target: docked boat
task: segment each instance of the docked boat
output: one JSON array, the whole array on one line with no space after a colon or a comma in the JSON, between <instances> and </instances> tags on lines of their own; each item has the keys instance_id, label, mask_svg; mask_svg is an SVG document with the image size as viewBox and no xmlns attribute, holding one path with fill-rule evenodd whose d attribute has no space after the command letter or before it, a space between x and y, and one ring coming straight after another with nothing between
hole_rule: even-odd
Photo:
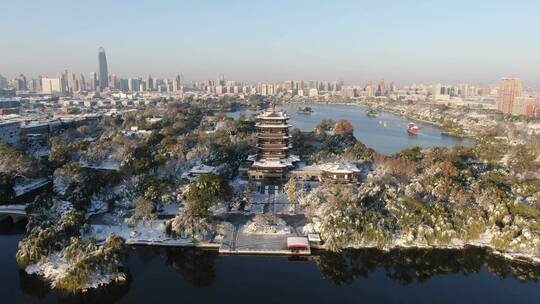
<instances>
[{"instance_id":1,"label":"docked boat","mask_svg":"<svg viewBox=\"0 0 540 304\"><path fill-rule=\"evenodd\" d=\"M412 136L418 135L419 131L419 129L417 125L411 122L408 125L407 129L407 133L410 135L414 135Z\"/></svg>"}]
</instances>

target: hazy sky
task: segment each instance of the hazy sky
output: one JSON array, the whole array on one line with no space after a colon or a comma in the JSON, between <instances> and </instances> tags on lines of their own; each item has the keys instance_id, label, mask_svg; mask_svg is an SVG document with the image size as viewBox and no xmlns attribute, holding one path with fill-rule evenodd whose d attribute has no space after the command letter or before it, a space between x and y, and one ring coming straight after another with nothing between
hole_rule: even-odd
<instances>
[{"instance_id":1,"label":"hazy sky","mask_svg":"<svg viewBox=\"0 0 540 304\"><path fill-rule=\"evenodd\" d=\"M215 79L217 71L222 71L228 79L259 81L295 79L341 79L349 83L382 79L399 83L420 82L496 82L501 76L519 76L529 85L540 85L540 0L508 0L384 1L321 1L267 0L235 1L193 1L47 0L0 0L0 73L11 78L20 72L30 76L41 74L52 76L65 69L86 75L97 70L97 53L100 45L106 49L110 72L122 77L151 75L167 77L180 73L187 79Z\"/></svg>"}]
</instances>

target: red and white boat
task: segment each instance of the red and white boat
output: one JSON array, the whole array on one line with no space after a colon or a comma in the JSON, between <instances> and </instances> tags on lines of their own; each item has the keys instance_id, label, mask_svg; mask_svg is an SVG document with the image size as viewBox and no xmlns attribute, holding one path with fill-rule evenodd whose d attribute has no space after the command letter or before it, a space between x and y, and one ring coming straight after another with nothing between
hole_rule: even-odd
<instances>
[{"instance_id":1,"label":"red and white boat","mask_svg":"<svg viewBox=\"0 0 540 304\"><path fill-rule=\"evenodd\" d=\"M418 135L419 132L419 128L414 123L410 122L408 125L407 129L407 133L414 136Z\"/></svg>"}]
</instances>

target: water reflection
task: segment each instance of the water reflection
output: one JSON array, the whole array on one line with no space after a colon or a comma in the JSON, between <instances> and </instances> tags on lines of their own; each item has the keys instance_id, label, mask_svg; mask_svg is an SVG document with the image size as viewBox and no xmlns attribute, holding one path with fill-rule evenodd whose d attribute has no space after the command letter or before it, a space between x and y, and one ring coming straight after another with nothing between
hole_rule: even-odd
<instances>
[{"instance_id":1,"label":"water reflection","mask_svg":"<svg viewBox=\"0 0 540 304\"><path fill-rule=\"evenodd\" d=\"M20 282L20 288L23 294L23 302L39 302L70 303L116 303L129 293L132 279L128 272L128 280L121 284L113 284L96 289L92 289L86 292L73 294L63 292L56 290L50 288L49 284L37 276L27 274L21 270L19 274Z\"/></svg>"},{"instance_id":2,"label":"water reflection","mask_svg":"<svg viewBox=\"0 0 540 304\"><path fill-rule=\"evenodd\" d=\"M215 260L219 256L214 252L205 251L193 249L178 249L176 248L167 250L166 265L172 268L186 280L191 283L195 287L207 287L212 285L216 276L214 269Z\"/></svg>"},{"instance_id":3,"label":"water reflection","mask_svg":"<svg viewBox=\"0 0 540 304\"><path fill-rule=\"evenodd\" d=\"M4 270L4 276L12 278L17 275L19 279L18 293L7 297L8 302L83 303L147 302L151 299L139 297L152 295L152 301L166 301L173 297L182 297L186 299L219 299L225 303L238 301L227 292L236 286L248 286L246 297L256 297L259 287L263 293L282 287L284 277L303 276L309 285L296 285L292 292L313 292L312 287L319 291L319 296L330 296L336 292L336 287L345 293L349 291L354 294L369 282L382 286L392 286L391 281L403 286L422 285L432 280L441 288L451 288L435 278L442 278L454 274L461 274L465 277L458 279L461 284L481 287L488 282L497 288L509 285L509 281L498 280L492 281L486 278L512 279L517 282L537 282L540 277L540 267L523 263L511 262L477 248L471 248L464 250L397 250L386 252L375 250L353 250L340 253L320 252L316 255L300 260L294 259L258 256L254 257L234 257L220 256L215 252L192 249L148 247L133 247L125 263L129 274L127 283L112 285L80 294L68 294L50 289L47 283L35 276L29 276L22 271ZM528 294L536 294L537 284L518 284L523 285ZM280 292L277 292L271 300L280 299ZM282 290L283 298L291 290ZM314 294L310 300L318 299ZM380 280L381 274L386 280Z\"/></svg>"},{"instance_id":4,"label":"water reflection","mask_svg":"<svg viewBox=\"0 0 540 304\"><path fill-rule=\"evenodd\" d=\"M19 221L15 223L13 222L12 218L8 217L1 220L0 221L0 236L5 235L21 235L25 233L26 231L27 220L25 219Z\"/></svg>"},{"instance_id":5,"label":"water reflection","mask_svg":"<svg viewBox=\"0 0 540 304\"><path fill-rule=\"evenodd\" d=\"M423 282L433 277L456 273L460 273L466 276L479 272L484 268L497 278L513 278L521 282L537 282L540 277L540 267L533 265L517 262L512 262L489 253L485 250L477 248L471 248L464 250L395 250L388 252L383 252L376 250L360 250L337 253L323 252L315 259L322 276L337 285L350 284L358 277L368 278L370 274L379 269L384 269L385 275L391 279L405 285L415 282Z\"/></svg>"}]
</instances>

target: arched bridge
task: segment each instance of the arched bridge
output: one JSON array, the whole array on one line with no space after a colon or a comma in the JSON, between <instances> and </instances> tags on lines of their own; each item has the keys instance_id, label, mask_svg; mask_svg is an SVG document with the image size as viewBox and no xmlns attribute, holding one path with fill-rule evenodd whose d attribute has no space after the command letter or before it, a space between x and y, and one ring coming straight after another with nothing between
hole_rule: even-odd
<instances>
[{"instance_id":1,"label":"arched bridge","mask_svg":"<svg viewBox=\"0 0 540 304\"><path fill-rule=\"evenodd\" d=\"M6 218L10 217L13 221L15 223L27 218L26 207L26 205L0 205L0 221Z\"/></svg>"}]
</instances>

